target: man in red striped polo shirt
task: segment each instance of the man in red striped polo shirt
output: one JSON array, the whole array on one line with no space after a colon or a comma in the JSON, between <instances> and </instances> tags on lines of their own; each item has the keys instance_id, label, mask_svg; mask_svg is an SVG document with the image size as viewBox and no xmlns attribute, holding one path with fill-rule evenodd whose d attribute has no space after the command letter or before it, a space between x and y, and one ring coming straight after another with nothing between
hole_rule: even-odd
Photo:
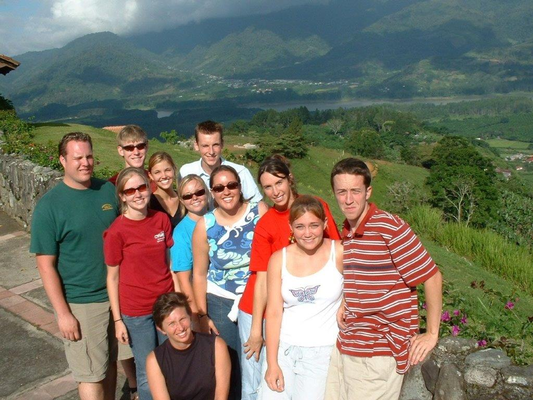
<instances>
[{"instance_id":1,"label":"man in red striped polo shirt","mask_svg":"<svg viewBox=\"0 0 533 400\"><path fill-rule=\"evenodd\" d=\"M338 162L331 172L331 184L339 206L346 218L342 234L344 241L344 304L339 311L338 318L340 330L336 348L332 355L325 398L329 400L374 399L398 400L404 375L410 366L422 362L437 343L442 305L442 275L435 264L407 223L400 218L377 208L375 204L368 202L372 192L370 170L363 161L353 158L348 158ZM419 334L418 321L418 302L416 286L424 283L427 307L427 331Z\"/></svg>"}]
</instances>

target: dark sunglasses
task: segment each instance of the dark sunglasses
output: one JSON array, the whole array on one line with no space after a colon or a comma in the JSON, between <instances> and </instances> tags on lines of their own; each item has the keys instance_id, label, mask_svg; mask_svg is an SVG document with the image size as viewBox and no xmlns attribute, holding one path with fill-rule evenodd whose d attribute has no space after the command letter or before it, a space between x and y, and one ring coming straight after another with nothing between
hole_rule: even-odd
<instances>
[{"instance_id":1,"label":"dark sunglasses","mask_svg":"<svg viewBox=\"0 0 533 400\"><path fill-rule=\"evenodd\" d=\"M144 143L139 143L135 145L132 144L123 146L121 145L122 148L127 151L131 152L135 150L136 149L140 150L144 150L147 146L147 143L143 142Z\"/></svg>"},{"instance_id":2,"label":"dark sunglasses","mask_svg":"<svg viewBox=\"0 0 533 400\"><path fill-rule=\"evenodd\" d=\"M182 198L184 200L190 200L194 197L192 196L200 197L205 195L206 191L205 189L201 189L197 191L196 192L183 195Z\"/></svg>"},{"instance_id":3,"label":"dark sunglasses","mask_svg":"<svg viewBox=\"0 0 533 400\"><path fill-rule=\"evenodd\" d=\"M239 183L235 181L232 181L225 185L220 184L213 186L211 190L216 193L220 193L222 192L227 188L230 190L234 190L240 187L240 185Z\"/></svg>"},{"instance_id":4,"label":"dark sunglasses","mask_svg":"<svg viewBox=\"0 0 533 400\"><path fill-rule=\"evenodd\" d=\"M129 196L133 195L138 191L141 193L145 192L148 190L148 186L145 184L143 184L135 188L132 188L124 189L123 192L124 195Z\"/></svg>"}]
</instances>

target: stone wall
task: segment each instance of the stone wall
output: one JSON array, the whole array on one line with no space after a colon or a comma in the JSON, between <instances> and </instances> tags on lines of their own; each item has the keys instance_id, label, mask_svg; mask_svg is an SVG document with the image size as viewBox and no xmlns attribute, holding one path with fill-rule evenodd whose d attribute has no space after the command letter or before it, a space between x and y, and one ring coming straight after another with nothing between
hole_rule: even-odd
<instances>
[{"instance_id":1,"label":"stone wall","mask_svg":"<svg viewBox=\"0 0 533 400\"><path fill-rule=\"evenodd\" d=\"M515 366L504 352L498 349L478 349L476 340L450 337L441 338L429 359L421 365L411 368L405 378L400 400L520 400L533 399L533 366Z\"/></svg>"},{"instance_id":2,"label":"stone wall","mask_svg":"<svg viewBox=\"0 0 533 400\"><path fill-rule=\"evenodd\" d=\"M15 219L23 225L25 229L30 230L32 213L35 206L40 197L59 182L62 176L60 172L44 167L38 166L29 161L17 156L4 154L0 150L0 208L10 216Z\"/></svg>"}]
</instances>

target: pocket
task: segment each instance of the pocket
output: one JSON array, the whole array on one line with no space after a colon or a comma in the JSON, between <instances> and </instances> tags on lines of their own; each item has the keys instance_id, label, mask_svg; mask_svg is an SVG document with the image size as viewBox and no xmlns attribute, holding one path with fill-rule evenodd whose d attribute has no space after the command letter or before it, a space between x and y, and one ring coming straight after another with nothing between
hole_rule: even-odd
<instances>
[{"instance_id":1,"label":"pocket","mask_svg":"<svg viewBox=\"0 0 533 400\"><path fill-rule=\"evenodd\" d=\"M75 376L84 376L93 374L93 364L91 359L88 353L88 348L87 339L88 338L84 337L77 341L64 341L65 351L68 364L70 368Z\"/></svg>"}]
</instances>

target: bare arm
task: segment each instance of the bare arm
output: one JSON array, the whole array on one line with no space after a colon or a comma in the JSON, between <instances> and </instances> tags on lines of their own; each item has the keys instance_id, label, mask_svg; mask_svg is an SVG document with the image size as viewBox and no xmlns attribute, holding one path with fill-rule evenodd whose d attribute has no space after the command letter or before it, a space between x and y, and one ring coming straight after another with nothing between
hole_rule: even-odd
<instances>
[{"instance_id":1,"label":"bare arm","mask_svg":"<svg viewBox=\"0 0 533 400\"><path fill-rule=\"evenodd\" d=\"M428 354L437 344L442 310L442 276L439 270L437 273L427 280L424 284L427 308L427 329L425 333L414 336L411 340L411 347L409 353L409 360L410 364L415 365L423 361Z\"/></svg>"},{"instance_id":2,"label":"bare arm","mask_svg":"<svg viewBox=\"0 0 533 400\"><path fill-rule=\"evenodd\" d=\"M63 337L68 340L75 341L81 339L81 334L78 321L72 313L67 303L56 266L57 257L53 255L36 254L37 266L47 295L57 315L57 320L59 329Z\"/></svg>"},{"instance_id":3,"label":"bare arm","mask_svg":"<svg viewBox=\"0 0 533 400\"><path fill-rule=\"evenodd\" d=\"M208 245L204 219L202 217L198 222L193 233L192 243L193 255L193 288L194 298L196 302L198 319L202 332L208 332L213 331L218 335L219 333L213 322L207 315L207 275L209 263L209 245Z\"/></svg>"},{"instance_id":4,"label":"bare arm","mask_svg":"<svg viewBox=\"0 0 533 400\"><path fill-rule=\"evenodd\" d=\"M227 400L228 398L230 385L231 363L227 345L223 339L218 336L215 340L215 380L216 378L215 400Z\"/></svg>"},{"instance_id":5,"label":"bare arm","mask_svg":"<svg viewBox=\"0 0 533 400\"><path fill-rule=\"evenodd\" d=\"M119 300L119 266L107 266L107 288L110 304L115 330L115 335L118 341L124 344L129 344L129 339L127 329L122 319Z\"/></svg>"},{"instance_id":6,"label":"bare arm","mask_svg":"<svg viewBox=\"0 0 533 400\"><path fill-rule=\"evenodd\" d=\"M191 309L193 314L198 314L198 309L195 300L193 289L191 282L191 270L187 270L189 271L184 271L172 272L177 278L181 292L187 296Z\"/></svg>"},{"instance_id":7,"label":"bare arm","mask_svg":"<svg viewBox=\"0 0 533 400\"><path fill-rule=\"evenodd\" d=\"M278 362L278 354L280 333L283 311L283 301L281 293L281 271L282 255L280 250L272 255L269 262L267 274L267 296L266 319L266 340L267 370L265 376L265 380L271 390L281 393L284 389L284 377Z\"/></svg>"},{"instance_id":8,"label":"bare arm","mask_svg":"<svg viewBox=\"0 0 533 400\"><path fill-rule=\"evenodd\" d=\"M154 400L170 400L170 395L169 395L165 380L155 356L153 350L148 356L146 360L146 370L148 382L151 394Z\"/></svg>"},{"instance_id":9,"label":"bare arm","mask_svg":"<svg viewBox=\"0 0 533 400\"><path fill-rule=\"evenodd\" d=\"M261 349L263 345L263 316L266 308L267 300L267 271L258 271L255 284L254 291L252 319L250 334L248 341L243 344L245 353L247 354L247 358L254 356L257 362L259 360Z\"/></svg>"}]
</instances>

